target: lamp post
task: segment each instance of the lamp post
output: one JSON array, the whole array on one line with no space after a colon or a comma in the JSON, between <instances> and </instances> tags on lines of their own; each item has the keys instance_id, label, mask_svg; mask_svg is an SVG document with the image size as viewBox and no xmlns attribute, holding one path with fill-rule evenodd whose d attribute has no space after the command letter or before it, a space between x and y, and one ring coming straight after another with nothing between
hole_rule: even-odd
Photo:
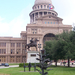
<instances>
[{"instance_id":1,"label":"lamp post","mask_svg":"<svg viewBox=\"0 0 75 75\"><path fill-rule=\"evenodd\" d=\"M41 45L42 44L38 44L39 51L40 51Z\"/></svg>"},{"instance_id":2,"label":"lamp post","mask_svg":"<svg viewBox=\"0 0 75 75\"><path fill-rule=\"evenodd\" d=\"M25 71L25 66L26 68L25 63L25 56L24 59L24 73ZM25 49L25 53L26 55L26 51Z\"/></svg>"},{"instance_id":3,"label":"lamp post","mask_svg":"<svg viewBox=\"0 0 75 75\"><path fill-rule=\"evenodd\" d=\"M38 44L39 51L40 57L41 59L41 54L40 47L41 49L41 44ZM41 61L40 62L41 64Z\"/></svg>"},{"instance_id":4,"label":"lamp post","mask_svg":"<svg viewBox=\"0 0 75 75\"><path fill-rule=\"evenodd\" d=\"M25 61L24 63L24 73L25 71Z\"/></svg>"}]
</instances>

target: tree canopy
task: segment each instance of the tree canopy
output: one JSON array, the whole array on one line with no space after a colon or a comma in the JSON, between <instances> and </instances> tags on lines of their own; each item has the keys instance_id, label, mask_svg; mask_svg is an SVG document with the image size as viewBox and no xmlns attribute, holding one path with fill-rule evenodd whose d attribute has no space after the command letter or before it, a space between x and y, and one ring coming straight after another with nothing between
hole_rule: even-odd
<instances>
[{"instance_id":1,"label":"tree canopy","mask_svg":"<svg viewBox=\"0 0 75 75\"><path fill-rule=\"evenodd\" d=\"M49 53L49 56L47 56L51 59L55 60L56 62L57 63L57 60L60 59L68 59L68 68L70 66L69 61L70 63L70 59L75 59L75 32L73 31L69 32L65 32L61 34L54 36L57 38L54 40L52 40L45 42L45 46L44 47L46 51L46 53ZM57 64L56 64L56 65L57 65Z\"/></svg>"}]
</instances>

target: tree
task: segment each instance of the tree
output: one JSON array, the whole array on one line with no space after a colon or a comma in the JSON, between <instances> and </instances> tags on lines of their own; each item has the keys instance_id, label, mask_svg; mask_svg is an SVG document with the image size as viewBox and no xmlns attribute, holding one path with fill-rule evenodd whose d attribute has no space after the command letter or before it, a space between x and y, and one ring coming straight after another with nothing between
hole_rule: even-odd
<instances>
[{"instance_id":1,"label":"tree","mask_svg":"<svg viewBox=\"0 0 75 75\"><path fill-rule=\"evenodd\" d=\"M65 45L64 46L64 51L66 51L65 58L68 59L68 67L70 67L70 59L72 59L74 55L75 48L74 44L75 46L75 42L74 35L75 37L75 32L71 31L72 32L67 33L69 32L65 32L57 36L59 40L60 39L61 39L67 44Z\"/></svg>"},{"instance_id":2,"label":"tree","mask_svg":"<svg viewBox=\"0 0 75 75\"><path fill-rule=\"evenodd\" d=\"M49 58L50 58L54 60L55 60L56 63L55 64L57 67L57 63L58 59L65 59L65 53L66 53L63 48L65 47L63 47L66 43L62 40L54 40L46 42L45 48L47 55L49 53L48 59Z\"/></svg>"},{"instance_id":3,"label":"tree","mask_svg":"<svg viewBox=\"0 0 75 75\"><path fill-rule=\"evenodd\" d=\"M75 59L75 32L73 31L69 32L70 33L66 32L65 32L61 34L54 36L57 38L54 40L52 40L45 43L45 45L46 43L45 48L48 54L49 53L51 55L47 56L50 57L52 59L56 60L56 67L57 65L57 60L60 59L68 59L68 67L70 67L70 59Z\"/></svg>"}]
</instances>

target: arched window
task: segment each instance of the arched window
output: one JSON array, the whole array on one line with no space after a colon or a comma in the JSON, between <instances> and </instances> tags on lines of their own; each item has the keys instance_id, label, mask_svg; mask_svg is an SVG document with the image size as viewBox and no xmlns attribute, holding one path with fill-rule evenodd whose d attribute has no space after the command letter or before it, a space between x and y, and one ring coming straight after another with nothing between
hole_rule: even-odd
<instances>
[{"instance_id":1,"label":"arched window","mask_svg":"<svg viewBox=\"0 0 75 75\"><path fill-rule=\"evenodd\" d=\"M51 12L48 12L48 14L51 14Z\"/></svg>"},{"instance_id":2,"label":"arched window","mask_svg":"<svg viewBox=\"0 0 75 75\"><path fill-rule=\"evenodd\" d=\"M54 13L51 14L54 15Z\"/></svg>"},{"instance_id":3,"label":"arched window","mask_svg":"<svg viewBox=\"0 0 75 75\"><path fill-rule=\"evenodd\" d=\"M46 25L46 22L45 23Z\"/></svg>"},{"instance_id":4,"label":"arched window","mask_svg":"<svg viewBox=\"0 0 75 75\"><path fill-rule=\"evenodd\" d=\"M36 7L35 8L36 10Z\"/></svg>"},{"instance_id":5,"label":"arched window","mask_svg":"<svg viewBox=\"0 0 75 75\"><path fill-rule=\"evenodd\" d=\"M49 25L49 22L48 23Z\"/></svg>"},{"instance_id":6,"label":"arched window","mask_svg":"<svg viewBox=\"0 0 75 75\"><path fill-rule=\"evenodd\" d=\"M39 5L38 8L39 10Z\"/></svg>"},{"instance_id":7,"label":"arched window","mask_svg":"<svg viewBox=\"0 0 75 75\"><path fill-rule=\"evenodd\" d=\"M51 23L52 25L52 22Z\"/></svg>"},{"instance_id":8,"label":"arched window","mask_svg":"<svg viewBox=\"0 0 75 75\"><path fill-rule=\"evenodd\" d=\"M55 22L54 23L55 25Z\"/></svg>"}]
</instances>

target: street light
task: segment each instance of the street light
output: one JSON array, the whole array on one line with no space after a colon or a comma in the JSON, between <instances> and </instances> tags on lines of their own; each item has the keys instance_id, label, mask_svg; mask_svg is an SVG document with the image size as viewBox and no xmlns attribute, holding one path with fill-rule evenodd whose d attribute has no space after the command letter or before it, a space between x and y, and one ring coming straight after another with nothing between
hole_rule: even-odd
<instances>
[{"instance_id":1,"label":"street light","mask_svg":"<svg viewBox=\"0 0 75 75\"><path fill-rule=\"evenodd\" d=\"M41 45L42 44L38 44L39 51L40 51Z\"/></svg>"}]
</instances>

